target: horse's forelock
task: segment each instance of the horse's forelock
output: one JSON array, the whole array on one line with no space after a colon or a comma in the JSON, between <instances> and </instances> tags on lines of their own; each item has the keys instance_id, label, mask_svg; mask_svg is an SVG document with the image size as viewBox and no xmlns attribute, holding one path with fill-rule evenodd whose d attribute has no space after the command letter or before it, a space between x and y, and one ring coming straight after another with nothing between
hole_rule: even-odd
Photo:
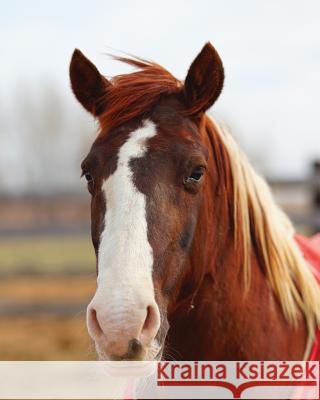
<instances>
[{"instance_id":1,"label":"horse's forelock","mask_svg":"<svg viewBox=\"0 0 320 400\"><path fill-rule=\"evenodd\" d=\"M101 100L105 105L105 110L99 117L100 122L103 134L118 126L145 114L151 110L157 103L163 95L168 95L178 93L182 90L183 84L164 68L158 64L137 58L113 57L117 60L138 68L138 70L131 73L119 75L112 78L110 86Z\"/></svg>"}]
</instances>

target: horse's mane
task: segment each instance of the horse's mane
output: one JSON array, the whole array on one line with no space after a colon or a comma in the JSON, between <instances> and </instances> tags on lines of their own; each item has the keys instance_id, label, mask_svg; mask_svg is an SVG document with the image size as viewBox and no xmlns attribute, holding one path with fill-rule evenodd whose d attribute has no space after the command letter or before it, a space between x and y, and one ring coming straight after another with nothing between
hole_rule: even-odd
<instances>
[{"instance_id":1,"label":"horse's mane","mask_svg":"<svg viewBox=\"0 0 320 400\"><path fill-rule=\"evenodd\" d=\"M241 151L228 130L221 127L208 117L206 117L205 128L208 135L221 142L227 154L227 160L231 176L233 196L233 221L235 245L241 254L245 280L247 288L250 282L252 249L255 250L257 258L266 272L266 276L279 301L286 318L295 325L298 320L298 308L302 311L307 323L309 332L312 334L316 325L320 324L320 289L312 271L312 267L305 260L294 238L294 228L288 217L277 205L265 180L255 172L245 155Z\"/></svg>"},{"instance_id":2,"label":"horse's mane","mask_svg":"<svg viewBox=\"0 0 320 400\"><path fill-rule=\"evenodd\" d=\"M281 306L285 316L291 323L296 324L298 320L298 310L301 310L305 318L310 332L320 323L320 290L310 267L306 262L294 239L294 229L289 219L276 204L265 180L256 173L227 130L221 128L206 115L203 128L213 141L218 140L226 155L222 160L225 164L223 174L231 174L226 180L232 184L227 190L232 190L233 195L232 204L232 215L234 230L235 245L242 257L242 261L246 286L249 287L251 270L251 255L254 248L257 257L266 272L267 278ZM113 57L139 69L131 74L118 75L111 80L112 86L108 87L107 93L102 101L107 105L105 111L99 118L104 131L124 123L149 111L159 100L161 96L180 92L183 86L182 82L178 80L165 69L158 64L137 58Z\"/></svg>"},{"instance_id":3,"label":"horse's mane","mask_svg":"<svg viewBox=\"0 0 320 400\"><path fill-rule=\"evenodd\" d=\"M108 130L113 128L139 116L147 112L158 102L162 95L167 95L180 92L182 88L182 83L169 72L161 66L153 62L144 60L136 57L119 57L113 56L113 59L117 60L138 68L138 70L132 73L115 76L111 80L112 85L108 86L108 90L101 101L106 105L105 110L100 117L101 125Z\"/></svg>"}]
</instances>

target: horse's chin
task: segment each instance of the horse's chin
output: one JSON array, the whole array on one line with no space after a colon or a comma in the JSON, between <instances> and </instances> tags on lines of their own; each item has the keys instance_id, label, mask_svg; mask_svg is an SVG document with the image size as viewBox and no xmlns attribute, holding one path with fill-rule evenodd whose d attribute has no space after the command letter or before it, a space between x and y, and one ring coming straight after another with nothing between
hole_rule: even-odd
<instances>
[{"instance_id":1,"label":"horse's chin","mask_svg":"<svg viewBox=\"0 0 320 400\"><path fill-rule=\"evenodd\" d=\"M142 354L138 359L134 360L124 360L126 359L120 360L119 358L119 361L157 361L161 360L162 355L163 351L163 345L160 345L157 340L153 340L150 346L144 348L144 350ZM100 361L114 361L114 359L110 358L105 352L99 345L98 343L95 343L95 346L98 357Z\"/></svg>"}]
</instances>

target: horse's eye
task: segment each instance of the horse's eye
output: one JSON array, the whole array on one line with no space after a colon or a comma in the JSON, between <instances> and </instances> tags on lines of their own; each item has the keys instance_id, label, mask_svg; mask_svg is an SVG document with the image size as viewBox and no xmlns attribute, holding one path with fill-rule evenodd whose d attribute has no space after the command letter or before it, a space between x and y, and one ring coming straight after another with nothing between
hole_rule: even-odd
<instances>
[{"instance_id":1,"label":"horse's eye","mask_svg":"<svg viewBox=\"0 0 320 400\"><path fill-rule=\"evenodd\" d=\"M185 178L185 183L198 182L200 181L204 173L205 169L204 167L197 167L192 171L191 175Z\"/></svg>"},{"instance_id":2,"label":"horse's eye","mask_svg":"<svg viewBox=\"0 0 320 400\"><path fill-rule=\"evenodd\" d=\"M87 183L91 183L93 182L93 178L91 174L87 172L85 172L84 174L85 180L86 178Z\"/></svg>"}]
</instances>

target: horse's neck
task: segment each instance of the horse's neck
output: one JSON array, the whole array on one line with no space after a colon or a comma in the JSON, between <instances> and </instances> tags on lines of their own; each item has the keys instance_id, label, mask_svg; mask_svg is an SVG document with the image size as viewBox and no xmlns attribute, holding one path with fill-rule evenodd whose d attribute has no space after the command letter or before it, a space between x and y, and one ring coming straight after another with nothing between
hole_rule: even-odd
<instances>
[{"instance_id":1,"label":"horse's neck","mask_svg":"<svg viewBox=\"0 0 320 400\"><path fill-rule=\"evenodd\" d=\"M251 359L288 359L301 359L304 353L306 332L303 322L300 329L294 330L289 327L263 273L263 269L259 264L253 251L251 255L251 285L246 293L244 289L243 269L233 245L233 225L225 196L214 188L210 179L205 187L204 202L200 212L191 252L186 264L187 272L176 306L169 317L171 327L169 333L169 350L173 351L176 358L201 360L208 359L234 360Z\"/></svg>"},{"instance_id":2,"label":"horse's neck","mask_svg":"<svg viewBox=\"0 0 320 400\"><path fill-rule=\"evenodd\" d=\"M178 359L191 360L292 360L302 359L306 344L306 331L303 323L295 330L289 327L278 304L258 263L253 252L252 257L252 266L251 283L246 295L244 290L242 269L237 256L232 250L232 238L229 244L223 243L223 238L228 238L228 232L212 231L210 220L202 225L207 227L207 231L203 230L195 240L194 250L188 262L189 271L182 289L182 294L175 308L169 317L170 329L168 339L169 354Z\"/></svg>"}]
</instances>

